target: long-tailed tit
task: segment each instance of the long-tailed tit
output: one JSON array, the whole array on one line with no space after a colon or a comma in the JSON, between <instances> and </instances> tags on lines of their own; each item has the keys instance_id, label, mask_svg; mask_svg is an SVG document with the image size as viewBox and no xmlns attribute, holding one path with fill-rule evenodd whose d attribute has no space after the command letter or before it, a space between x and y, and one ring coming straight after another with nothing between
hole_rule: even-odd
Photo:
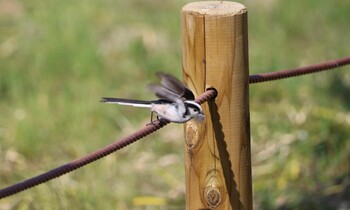
<instances>
[{"instance_id":1,"label":"long-tailed tit","mask_svg":"<svg viewBox=\"0 0 350 210\"><path fill-rule=\"evenodd\" d=\"M204 119L204 115L201 107L198 103L194 101L195 97L191 90L190 90L181 82L176 78L168 74L158 72L157 75L161 80L161 84L157 85L151 84L148 88L160 99L150 101L129 99L119 98L103 97L100 102L115 104L126 105L130 105L136 107L142 107L149 108L159 116L157 117L163 118L172 122L179 123L183 123L193 119L200 122Z\"/></svg>"}]
</instances>

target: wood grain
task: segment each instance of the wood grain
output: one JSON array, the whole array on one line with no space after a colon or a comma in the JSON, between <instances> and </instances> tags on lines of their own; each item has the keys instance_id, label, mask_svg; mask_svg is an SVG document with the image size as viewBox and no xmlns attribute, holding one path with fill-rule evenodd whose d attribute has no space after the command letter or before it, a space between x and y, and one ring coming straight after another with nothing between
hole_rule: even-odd
<instances>
[{"instance_id":1,"label":"wood grain","mask_svg":"<svg viewBox=\"0 0 350 210\"><path fill-rule=\"evenodd\" d=\"M215 100L202 105L207 119L202 123L188 122L185 126L185 159L186 181L186 206L188 210L203 209L252 209L252 190L251 175L249 107L248 60L247 11L245 7L239 3L220 1L193 2L184 6L181 15L182 19L183 59L183 70L184 80L191 90L197 95L203 92L206 88L213 87L219 92Z\"/></svg>"}]
</instances>

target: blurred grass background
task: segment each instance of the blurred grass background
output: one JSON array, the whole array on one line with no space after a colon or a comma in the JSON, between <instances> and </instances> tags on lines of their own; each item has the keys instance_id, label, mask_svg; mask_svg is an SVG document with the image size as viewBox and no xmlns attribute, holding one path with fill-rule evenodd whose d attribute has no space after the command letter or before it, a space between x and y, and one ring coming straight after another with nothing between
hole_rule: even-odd
<instances>
[{"instance_id":1,"label":"blurred grass background","mask_svg":"<svg viewBox=\"0 0 350 210\"><path fill-rule=\"evenodd\" d=\"M149 111L99 104L100 96L110 96L146 99L154 96L143 88L150 82L155 80L154 72L161 70L181 77L180 9L191 1L179 0L138 0L122 1L118 0L82 1L54 0L38 1L0 0L0 189L53 168L91 152L137 129L149 121ZM255 209L349 209L350 185L349 169L350 149L350 81L349 66L334 71L268 83L251 85L250 93L254 202ZM140 204L145 203L151 209L184 209L185 203L183 152L183 131L181 125L173 124L143 140L75 172L0 201L0 209L146 209ZM249 9L249 49L251 74L301 66L350 55L349 38L350 2L346 0L333 0L285 1L269 0L263 1L241 0Z\"/></svg>"}]
</instances>

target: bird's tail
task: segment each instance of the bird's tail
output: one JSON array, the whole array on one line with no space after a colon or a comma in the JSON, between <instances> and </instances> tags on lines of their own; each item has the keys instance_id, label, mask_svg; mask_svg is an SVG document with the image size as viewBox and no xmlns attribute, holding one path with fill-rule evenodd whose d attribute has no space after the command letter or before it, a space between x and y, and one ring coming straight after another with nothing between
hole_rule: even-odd
<instances>
[{"instance_id":1,"label":"bird's tail","mask_svg":"<svg viewBox=\"0 0 350 210\"><path fill-rule=\"evenodd\" d=\"M140 100L129 99L119 98L104 97L102 98L101 98L100 102L112 104L127 105L137 107L151 108L152 104L151 106L152 101Z\"/></svg>"}]
</instances>

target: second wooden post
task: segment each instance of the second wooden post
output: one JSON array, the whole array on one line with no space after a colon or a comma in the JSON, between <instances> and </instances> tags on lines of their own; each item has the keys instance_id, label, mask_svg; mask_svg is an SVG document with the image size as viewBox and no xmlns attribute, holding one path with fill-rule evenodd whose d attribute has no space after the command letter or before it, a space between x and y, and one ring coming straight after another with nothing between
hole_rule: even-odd
<instances>
[{"instance_id":1,"label":"second wooden post","mask_svg":"<svg viewBox=\"0 0 350 210\"><path fill-rule=\"evenodd\" d=\"M184 80L197 96L212 86L219 92L215 100L202 105L206 116L205 122L199 123L189 121L185 126L185 159L186 181L186 205L188 210L205 209L248 209L252 209L252 192L251 169L249 109L248 56L247 13L246 7L239 3L220 1L193 2L184 6L182 11L183 67Z\"/></svg>"}]
</instances>

